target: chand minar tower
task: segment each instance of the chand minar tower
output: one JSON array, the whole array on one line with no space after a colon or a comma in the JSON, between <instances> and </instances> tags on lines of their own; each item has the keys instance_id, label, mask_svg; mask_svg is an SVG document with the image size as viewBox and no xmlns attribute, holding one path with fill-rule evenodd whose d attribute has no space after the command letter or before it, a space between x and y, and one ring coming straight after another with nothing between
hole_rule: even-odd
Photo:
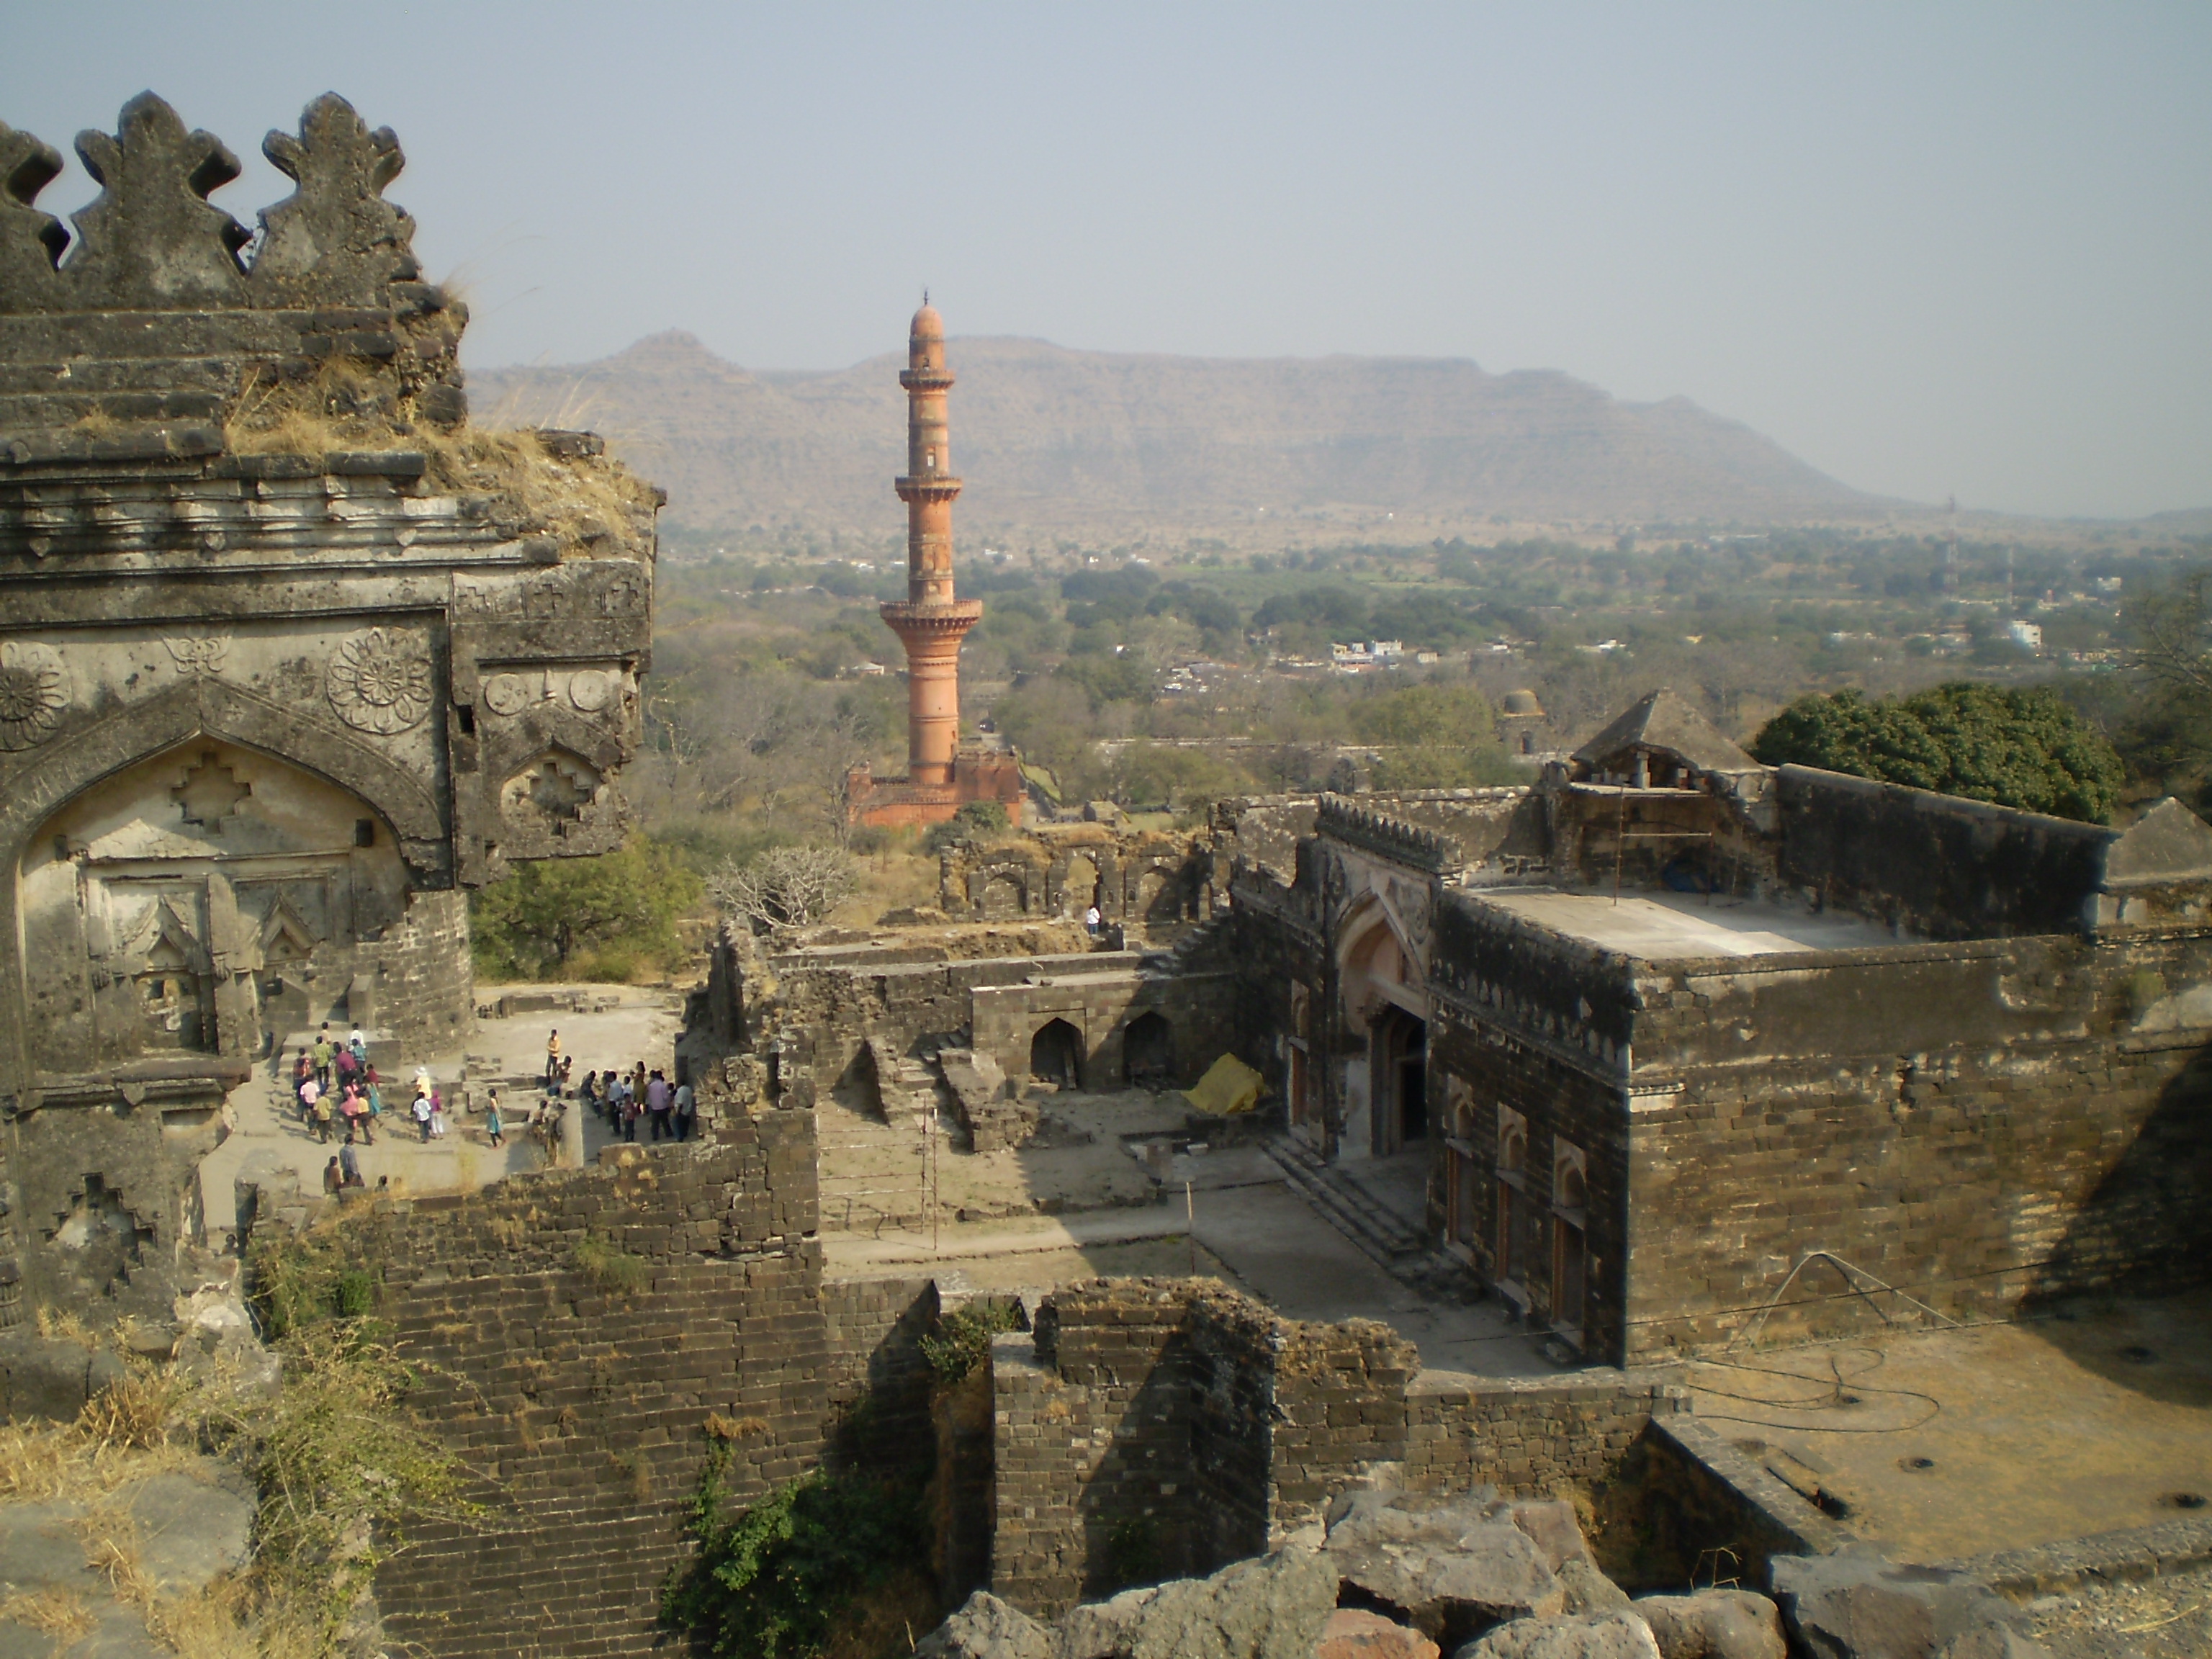
<instances>
[{"instance_id":1,"label":"chand minar tower","mask_svg":"<svg viewBox=\"0 0 2212 1659\"><path fill-rule=\"evenodd\" d=\"M907 470L894 484L908 513L907 599L882 604L879 612L904 647L908 681L908 763L906 779L876 781L857 769L848 781L848 808L855 819L880 823L922 823L947 819L969 800L998 800L1019 821L1022 793L1018 762L1010 750L963 753L959 739L958 660L963 641L983 614L981 602L956 597L951 514L963 483L951 470L947 397L956 378L946 366L942 318L926 295L910 325L908 368L898 377L908 397Z\"/></svg>"},{"instance_id":2,"label":"chand minar tower","mask_svg":"<svg viewBox=\"0 0 2212 1659\"><path fill-rule=\"evenodd\" d=\"M908 472L896 480L896 491L908 507L908 599L883 605L880 614L902 642L908 666L909 722L908 781L914 785L950 786L958 741L958 658L963 637L981 617L981 602L955 598L951 507L961 491L962 481L951 471L947 404L955 376L945 366L942 319L925 298L910 326L908 368L899 378L908 396Z\"/></svg>"}]
</instances>

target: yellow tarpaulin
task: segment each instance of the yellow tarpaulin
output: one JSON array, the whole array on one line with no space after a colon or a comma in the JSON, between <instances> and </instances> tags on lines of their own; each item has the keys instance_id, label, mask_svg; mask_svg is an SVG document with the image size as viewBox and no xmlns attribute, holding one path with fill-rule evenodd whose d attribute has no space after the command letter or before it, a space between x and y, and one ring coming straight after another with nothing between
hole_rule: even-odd
<instances>
[{"instance_id":1,"label":"yellow tarpaulin","mask_svg":"<svg viewBox=\"0 0 2212 1659\"><path fill-rule=\"evenodd\" d=\"M1224 1052L1195 1086L1185 1091L1186 1097L1196 1110L1217 1116L1250 1111L1258 1100L1264 1086L1263 1076L1232 1054Z\"/></svg>"}]
</instances>

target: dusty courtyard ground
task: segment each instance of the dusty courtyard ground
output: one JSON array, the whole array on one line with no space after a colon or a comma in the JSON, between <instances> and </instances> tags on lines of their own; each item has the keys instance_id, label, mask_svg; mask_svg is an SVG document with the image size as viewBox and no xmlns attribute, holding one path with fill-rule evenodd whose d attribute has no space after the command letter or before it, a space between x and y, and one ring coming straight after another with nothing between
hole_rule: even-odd
<instances>
[{"instance_id":1,"label":"dusty courtyard ground","mask_svg":"<svg viewBox=\"0 0 2212 1659\"><path fill-rule=\"evenodd\" d=\"M1927 1560L1969 1556L2172 1521L2212 1502L2212 1292L2155 1301L2083 1300L2026 1322L1869 1336L1675 1367L1701 1419L1721 1427L1744 1449L1784 1462L1784 1478L1808 1476L1849 1507L1844 1523L1900 1559Z\"/></svg>"},{"instance_id":2,"label":"dusty courtyard ground","mask_svg":"<svg viewBox=\"0 0 2212 1659\"><path fill-rule=\"evenodd\" d=\"M465 1053L402 1054L371 1036L369 1056L379 1070L387 1113L375 1128L375 1145L356 1149L368 1188L388 1177L392 1192L412 1195L472 1189L510 1173L538 1167L539 1154L520 1126L537 1098L548 1032L557 1026L576 1070L670 1066L681 1012L680 993L617 986L515 986L484 987L483 1000L505 994L583 992L594 1001L615 1005L601 1012L541 1012L476 1022ZM297 1172L307 1195L319 1194L322 1170L344 1137L339 1127L325 1146L292 1109L291 1059L315 1034L305 1031L289 1035L279 1060L261 1062L253 1079L233 1094L234 1132L201 1165L201 1182L211 1233L219 1234L233 1225L232 1183L240 1176L280 1169ZM427 1066L442 1091L450 1093L465 1072L478 1111L450 1115L447 1136L424 1145L404 1112L412 1096L416 1066ZM489 1146L480 1114L484 1090L497 1085L509 1129L503 1148Z\"/></svg>"},{"instance_id":3,"label":"dusty courtyard ground","mask_svg":"<svg viewBox=\"0 0 2212 1659\"><path fill-rule=\"evenodd\" d=\"M1427 1366L1504 1375L1552 1374L1536 1337L1509 1321L1495 1304L1445 1302L1419 1294L1370 1260L1287 1187L1282 1170L1231 1124L1194 1122L1181 1094L1127 1091L1047 1096L1048 1133L1026 1148L985 1154L962 1154L941 1139L936 1149L937 1205L928 1210L921 1139L913 1127L875 1123L846 1105L824 1109L822 1156L827 1266L833 1277L932 1271L951 1288L1043 1289L1108 1273L1212 1273L1291 1317L1326 1322L1362 1316L1386 1321L1419 1346ZM870 1218L869 1202L909 1212L897 1223ZM842 1228L840 1194L852 1193L859 1224ZM910 1203L888 1196L895 1189L916 1194Z\"/></svg>"}]
</instances>

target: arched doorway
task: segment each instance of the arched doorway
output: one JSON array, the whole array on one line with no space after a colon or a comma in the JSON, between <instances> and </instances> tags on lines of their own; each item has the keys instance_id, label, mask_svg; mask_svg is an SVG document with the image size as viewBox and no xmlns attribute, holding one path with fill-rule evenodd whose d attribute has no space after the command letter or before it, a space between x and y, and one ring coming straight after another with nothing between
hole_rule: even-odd
<instances>
[{"instance_id":1,"label":"arched doorway","mask_svg":"<svg viewBox=\"0 0 2212 1659\"><path fill-rule=\"evenodd\" d=\"M1425 1095L1425 997L1419 969L1389 908L1372 895L1352 913L1340 936L1340 1017L1347 1036L1365 1038L1364 1056L1355 1048L1346 1067L1342 1137L1348 1153L1385 1157L1426 1137L1428 1114Z\"/></svg>"},{"instance_id":2,"label":"arched doorway","mask_svg":"<svg viewBox=\"0 0 2212 1659\"><path fill-rule=\"evenodd\" d=\"M1087 909L1100 901L1101 878L1098 866L1088 854L1075 854L1070 860L1062 879L1059 912L1063 918L1079 920L1083 918Z\"/></svg>"},{"instance_id":3,"label":"arched doorway","mask_svg":"<svg viewBox=\"0 0 2212 1659\"><path fill-rule=\"evenodd\" d=\"M1123 1044L1125 1079L1128 1086L1158 1091L1172 1086L1176 1071L1173 1035L1170 1022L1157 1011L1146 1012L1130 1023L1125 1033Z\"/></svg>"},{"instance_id":4,"label":"arched doorway","mask_svg":"<svg viewBox=\"0 0 2212 1659\"><path fill-rule=\"evenodd\" d=\"M1083 1040L1080 1032L1066 1020L1055 1018L1035 1032L1030 1047L1030 1073L1033 1077L1071 1091L1080 1087Z\"/></svg>"},{"instance_id":5,"label":"arched doorway","mask_svg":"<svg viewBox=\"0 0 2212 1659\"><path fill-rule=\"evenodd\" d=\"M1587 1174L1581 1150L1562 1143L1555 1152L1553 1193L1553 1243L1552 1283L1552 1319L1562 1333L1578 1344L1584 1327L1587 1294Z\"/></svg>"},{"instance_id":6,"label":"arched doorway","mask_svg":"<svg viewBox=\"0 0 2212 1659\"><path fill-rule=\"evenodd\" d=\"M1373 1066L1371 1086L1377 1156L1401 1151L1408 1144L1425 1139L1430 1130L1426 1093L1426 1022L1393 1003L1385 1006L1370 1024L1370 1048Z\"/></svg>"},{"instance_id":7,"label":"arched doorway","mask_svg":"<svg viewBox=\"0 0 2212 1659\"><path fill-rule=\"evenodd\" d=\"M17 860L15 896L33 1062L46 1071L76 1073L137 1057L181 1051L246 1055L318 1021L344 1018L360 943L379 938L408 913L408 876L390 826L361 797L323 776L242 744L198 735L96 781L52 811L28 837Z\"/></svg>"},{"instance_id":8,"label":"arched doorway","mask_svg":"<svg viewBox=\"0 0 2212 1659\"><path fill-rule=\"evenodd\" d=\"M1182 919L1182 907L1179 884L1170 872L1157 866L1146 870L1136 880L1133 911L1146 926L1169 926Z\"/></svg>"}]
</instances>

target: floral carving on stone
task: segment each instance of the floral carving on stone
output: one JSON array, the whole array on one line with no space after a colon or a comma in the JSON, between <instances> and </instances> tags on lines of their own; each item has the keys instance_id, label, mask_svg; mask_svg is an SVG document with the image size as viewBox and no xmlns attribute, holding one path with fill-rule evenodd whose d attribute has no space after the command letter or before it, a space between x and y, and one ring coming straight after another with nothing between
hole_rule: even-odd
<instances>
[{"instance_id":1,"label":"floral carving on stone","mask_svg":"<svg viewBox=\"0 0 2212 1659\"><path fill-rule=\"evenodd\" d=\"M405 633L378 628L354 635L338 645L326 672L326 689L330 702L340 718L354 727L380 735L392 735L420 724L434 702L431 664L421 643Z\"/></svg>"},{"instance_id":2,"label":"floral carving on stone","mask_svg":"<svg viewBox=\"0 0 2212 1659\"><path fill-rule=\"evenodd\" d=\"M0 644L0 750L13 751L32 748L47 740L57 729L60 713L70 702L65 671L58 653L48 646L33 641L10 641Z\"/></svg>"}]
</instances>

